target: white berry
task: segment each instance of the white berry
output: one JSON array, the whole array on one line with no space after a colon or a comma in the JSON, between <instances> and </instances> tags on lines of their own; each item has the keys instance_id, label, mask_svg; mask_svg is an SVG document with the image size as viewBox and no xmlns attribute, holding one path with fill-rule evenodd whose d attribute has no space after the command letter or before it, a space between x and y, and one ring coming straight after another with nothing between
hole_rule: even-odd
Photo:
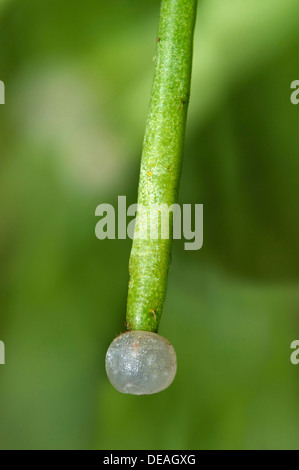
<instances>
[{"instance_id":1,"label":"white berry","mask_svg":"<svg viewBox=\"0 0 299 470\"><path fill-rule=\"evenodd\" d=\"M119 392L137 395L147 395L159 392L167 388L172 382L175 376L177 368L177 364L176 355L173 347L169 341L163 337L155 333L143 331L129 331L117 337L111 344L108 349L106 356L106 371L109 379L112 384Z\"/></svg>"}]
</instances>

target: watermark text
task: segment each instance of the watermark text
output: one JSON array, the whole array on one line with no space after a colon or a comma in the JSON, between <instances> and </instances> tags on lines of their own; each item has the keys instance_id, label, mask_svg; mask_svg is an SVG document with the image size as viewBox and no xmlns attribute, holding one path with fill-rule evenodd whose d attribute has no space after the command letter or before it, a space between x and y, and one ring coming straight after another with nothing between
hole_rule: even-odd
<instances>
[{"instance_id":1,"label":"watermark text","mask_svg":"<svg viewBox=\"0 0 299 470\"><path fill-rule=\"evenodd\" d=\"M4 365L5 363L5 346L3 341L0 341L0 365Z\"/></svg>"},{"instance_id":2,"label":"watermark text","mask_svg":"<svg viewBox=\"0 0 299 470\"><path fill-rule=\"evenodd\" d=\"M294 349L290 357L290 360L293 365L295 365L299 364L299 340L294 340L291 344L291 349Z\"/></svg>"},{"instance_id":3,"label":"watermark text","mask_svg":"<svg viewBox=\"0 0 299 470\"><path fill-rule=\"evenodd\" d=\"M0 104L5 104L5 86L3 81L0 81Z\"/></svg>"},{"instance_id":4,"label":"watermark text","mask_svg":"<svg viewBox=\"0 0 299 470\"><path fill-rule=\"evenodd\" d=\"M294 80L291 84L291 89L295 89L295 91L293 91L290 98L293 105L298 105L299 103L299 80Z\"/></svg>"},{"instance_id":5,"label":"watermark text","mask_svg":"<svg viewBox=\"0 0 299 470\"><path fill-rule=\"evenodd\" d=\"M117 218L113 205L104 203L97 206L95 215L101 219L96 223L95 232L96 236L99 240L110 239L124 239L128 238L137 240L167 240L171 238L176 239L185 239L184 250L199 250L203 244L203 204L183 204L182 207L178 204L174 204L170 206L166 204L154 204L149 207L138 204L132 204L127 209L126 196L118 196ZM128 222L128 217L134 217Z\"/></svg>"}]
</instances>

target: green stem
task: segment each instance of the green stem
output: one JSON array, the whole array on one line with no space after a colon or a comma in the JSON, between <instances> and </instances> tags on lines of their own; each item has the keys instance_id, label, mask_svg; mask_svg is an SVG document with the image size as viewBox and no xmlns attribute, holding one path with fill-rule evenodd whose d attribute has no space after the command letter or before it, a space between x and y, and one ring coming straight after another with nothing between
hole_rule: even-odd
<instances>
[{"instance_id":1,"label":"green stem","mask_svg":"<svg viewBox=\"0 0 299 470\"><path fill-rule=\"evenodd\" d=\"M169 239L154 239L149 236L148 222L151 208L165 204L169 207L177 201L179 183L188 105L189 99L192 62L193 38L197 0L162 0L159 29L157 40L157 58L150 105L143 146L138 194L138 204L144 207L146 211L138 211L129 267L130 276L127 307L127 328L133 330L157 331L161 316L167 288L168 271L172 245L172 218ZM156 229L161 230L161 220L157 219ZM148 237L140 238L145 229ZM151 230L155 228L151 222Z\"/></svg>"}]
</instances>

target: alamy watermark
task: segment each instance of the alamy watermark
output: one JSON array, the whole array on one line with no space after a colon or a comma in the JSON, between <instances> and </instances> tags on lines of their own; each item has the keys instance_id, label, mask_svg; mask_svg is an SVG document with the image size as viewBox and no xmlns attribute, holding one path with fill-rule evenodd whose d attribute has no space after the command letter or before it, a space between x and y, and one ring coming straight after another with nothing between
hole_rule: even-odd
<instances>
[{"instance_id":1,"label":"alamy watermark","mask_svg":"<svg viewBox=\"0 0 299 470\"><path fill-rule=\"evenodd\" d=\"M291 84L291 89L295 89L296 90L292 92L290 99L292 104L294 105L298 105L299 103L299 80L294 80Z\"/></svg>"},{"instance_id":2,"label":"alamy watermark","mask_svg":"<svg viewBox=\"0 0 299 470\"><path fill-rule=\"evenodd\" d=\"M5 86L3 81L0 81L0 104L5 104Z\"/></svg>"},{"instance_id":3,"label":"alamy watermark","mask_svg":"<svg viewBox=\"0 0 299 470\"><path fill-rule=\"evenodd\" d=\"M0 341L0 365L4 365L5 363L5 346L3 341Z\"/></svg>"},{"instance_id":4,"label":"alamy watermark","mask_svg":"<svg viewBox=\"0 0 299 470\"><path fill-rule=\"evenodd\" d=\"M173 239L179 239L183 238L187 240L184 244L184 250L199 250L203 244L203 204L195 204L192 211L192 204L183 204L182 207L178 204L174 204L170 206L166 204L154 204L150 207L146 207L141 204L132 204L127 209L126 196L118 196L117 219L117 232L116 229L116 215L114 207L110 204L101 204L96 207L95 216L102 218L97 222L95 229L96 237L101 240L106 239L125 239L128 237L132 239L146 240L169 239L172 233ZM129 216L134 218L130 221L126 220ZM193 224L194 230L191 229Z\"/></svg>"},{"instance_id":5,"label":"alamy watermark","mask_svg":"<svg viewBox=\"0 0 299 470\"><path fill-rule=\"evenodd\" d=\"M291 353L290 359L291 363L294 365L298 365L299 363L299 340L294 340L291 344L290 348L295 350Z\"/></svg>"}]
</instances>

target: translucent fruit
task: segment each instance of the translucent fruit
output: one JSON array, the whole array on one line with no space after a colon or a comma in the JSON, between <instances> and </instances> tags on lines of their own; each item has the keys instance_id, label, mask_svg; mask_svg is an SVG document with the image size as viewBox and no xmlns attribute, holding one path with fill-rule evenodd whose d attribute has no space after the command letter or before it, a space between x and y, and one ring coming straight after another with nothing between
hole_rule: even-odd
<instances>
[{"instance_id":1,"label":"translucent fruit","mask_svg":"<svg viewBox=\"0 0 299 470\"><path fill-rule=\"evenodd\" d=\"M159 392L167 388L172 382L176 374L177 364L176 355L173 347L169 341L163 337L155 333L143 331L129 331L117 337L111 344L108 349L106 356L106 371L109 379L112 384L119 392L137 395L147 395Z\"/></svg>"}]
</instances>

